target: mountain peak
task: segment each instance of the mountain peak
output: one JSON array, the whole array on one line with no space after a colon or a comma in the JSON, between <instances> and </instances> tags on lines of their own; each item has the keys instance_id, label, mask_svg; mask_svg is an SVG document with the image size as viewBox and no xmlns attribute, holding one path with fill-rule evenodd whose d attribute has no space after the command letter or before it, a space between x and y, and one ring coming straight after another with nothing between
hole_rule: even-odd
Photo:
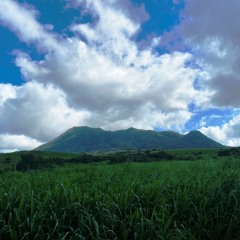
<instances>
[{"instance_id":1,"label":"mountain peak","mask_svg":"<svg viewBox=\"0 0 240 240\"><path fill-rule=\"evenodd\" d=\"M196 134L205 135L200 132L201 131L195 130L190 130L192 131L188 132L188 134Z\"/></svg>"},{"instance_id":2,"label":"mountain peak","mask_svg":"<svg viewBox=\"0 0 240 240\"><path fill-rule=\"evenodd\" d=\"M106 131L100 128L92 128L85 126L80 127L73 127L48 143L38 147L36 150L62 152L80 152L105 151L135 149L168 149L191 148L212 148L221 147L222 145L214 141L198 131L192 131L185 135L182 135L176 132L170 131L164 131L162 132L150 130L144 130L133 128L129 128L125 130L111 131Z\"/></svg>"}]
</instances>

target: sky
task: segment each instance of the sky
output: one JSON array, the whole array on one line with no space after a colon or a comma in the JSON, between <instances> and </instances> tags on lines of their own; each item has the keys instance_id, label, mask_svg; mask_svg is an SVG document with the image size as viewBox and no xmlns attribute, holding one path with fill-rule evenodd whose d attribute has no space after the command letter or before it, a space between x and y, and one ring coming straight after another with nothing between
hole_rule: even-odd
<instances>
[{"instance_id":1,"label":"sky","mask_svg":"<svg viewBox=\"0 0 240 240\"><path fill-rule=\"evenodd\" d=\"M198 130L209 137L225 145L238 147L240 138L240 45L240 22L238 18L240 10L240 2L236 0L226 1L206 0L19 0L0 0L0 152L7 152L19 150L32 149L51 140L73 126L99 127L106 130L126 129L130 127L162 131L171 130L184 134L192 130Z\"/></svg>"}]
</instances>

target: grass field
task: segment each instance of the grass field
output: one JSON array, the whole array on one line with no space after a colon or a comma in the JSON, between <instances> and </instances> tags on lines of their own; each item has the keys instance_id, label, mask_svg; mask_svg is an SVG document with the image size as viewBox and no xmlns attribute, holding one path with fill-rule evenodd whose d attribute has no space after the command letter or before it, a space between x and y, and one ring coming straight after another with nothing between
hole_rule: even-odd
<instances>
[{"instance_id":1,"label":"grass field","mask_svg":"<svg viewBox=\"0 0 240 240\"><path fill-rule=\"evenodd\" d=\"M130 162L118 164L109 164L105 162L86 164L67 164L48 169L24 172L16 171L8 171L0 173L0 239L125 239L167 239L171 240L192 239L210 240L226 239L240 239L240 158L239 154L223 156L219 156L217 150L169 151L180 159L185 158L189 161L177 160L141 163ZM7 155L0 155L0 159L2 166L15 163L6 163ZM18 157L12 155L13 161L19 161ZM196 161L191 161L191 157Z\"/></svg>"}]
</instances>

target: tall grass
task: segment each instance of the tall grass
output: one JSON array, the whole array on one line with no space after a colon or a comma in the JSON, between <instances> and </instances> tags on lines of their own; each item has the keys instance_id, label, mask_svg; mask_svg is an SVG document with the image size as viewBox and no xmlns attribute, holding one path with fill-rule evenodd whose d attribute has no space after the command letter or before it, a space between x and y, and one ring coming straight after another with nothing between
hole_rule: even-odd
<instances>
[{"instance_id":1,"label":"tall grass","mask_svg":"<svg viewBox=\"0 0 240 240\"><path fill-rule=\"evenodd\" d=\"M240 165L236 159L226 160L206 160L190 162L128 163L113 165L104 164L72 165L62 167L49 171L38 171L31 173L10 172L0 175L0 239L127 239L212 239L239 239L240 233L240 207L239 203L240 195Z\"/></svg>"}]
</instances>

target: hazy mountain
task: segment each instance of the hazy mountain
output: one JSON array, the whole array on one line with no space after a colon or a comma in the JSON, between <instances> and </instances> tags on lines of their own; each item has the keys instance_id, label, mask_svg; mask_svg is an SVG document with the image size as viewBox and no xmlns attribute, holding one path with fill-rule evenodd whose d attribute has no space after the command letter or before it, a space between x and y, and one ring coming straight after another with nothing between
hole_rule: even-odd
<instances>
[{"instance_id":1,"label":"hazy mountain","mask_svg":"<svg viewBox=\"0 0 240 240\"><path fill-rule=\"evenodd\" d=\"M147 130L143 130L132 128L124 130L112 131L105 131L99 128L79 127L73 127L58 137L47 143L38 147L36 150L59 152L81 152L104 151L122 150L131 149L170 149L193 148L213 148L222 147L222 145L205 136L205 135L198 131L192 131L185 135L182 135L176 132L170 131L162 131L162 132Z\"/></svg>"}]
</instances>

